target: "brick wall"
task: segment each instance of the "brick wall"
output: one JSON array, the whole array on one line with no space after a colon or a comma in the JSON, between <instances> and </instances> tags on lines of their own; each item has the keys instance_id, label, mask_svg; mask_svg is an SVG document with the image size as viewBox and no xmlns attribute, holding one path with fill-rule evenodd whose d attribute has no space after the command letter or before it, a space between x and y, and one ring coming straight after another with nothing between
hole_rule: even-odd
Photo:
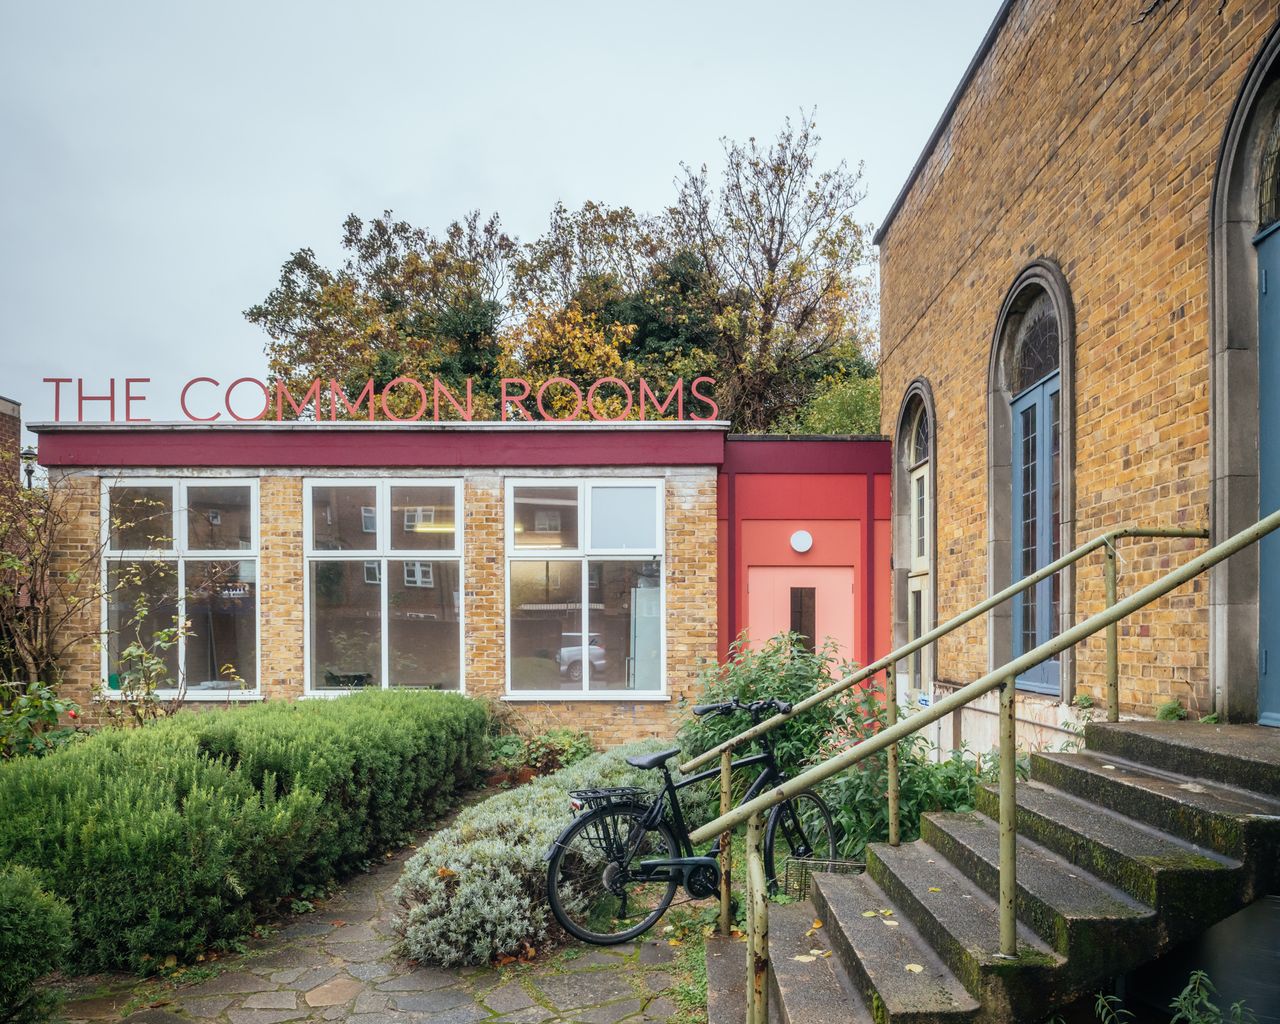
<instances>
[{"instance_id":1,"label":"brick wall","mask_svg":"<svg viewBox=\"0 0 1280 1024\"><path fill-rule=\"evenodd\" d=\"M715 468L671 469L666 474L666 570L667 672L669 701L501 702L515 723L534 730L560 725L588 730L602 747L641 737L672 735L678 698L690 694L699 672L716 660L717 521ZM269 700L302 697L305 687L303 478L287 473L260 477L259 638L262 694ZM476 471L466 476L464 489L465 677L468 694L499 700L505 695L505 518L503 477L496 471ZM70 519L60 566L68 572L96 550L100 536L99 481L96 476L67 474L54 480ZM75 648L67 664L65 693L87 706L101 681L100 649L88 642ZM81 627L93 631L99 605L89 600L79 614Z\"/></svg>"},{"instance_id":2,"label":"brick wall","mask_svg":"<svg viewBox=\"0 0 1280 1024\"><path fill-rule=\"evenodd\" d=\"M61 642L65 647L61 665L63 676L60 694L80 704L93 719L92 702L102 681L100 636L101 610L97 597L101 592L99 583L101 539L100 485L97 476L71 474L61 475L51 474L50 483L55 488L54 503L61 521L60 542L52 563L56 577L55 592L64 596L55 610L55 621L62 621Z\"/></svg>"},{"instance_id":3,"label":"brick wall","mask_svg":"<svg viewBox=\"0 0 1280 1024\"><path fill-rule=\"evenodd\" d=\"M12 477L18 477L20 473L19 453L21 448L21 408L19 403L0 397L0 473Z\"/></svg>"},{"instance_id":4,"label":"brick wall","mask_svg":"<svg viewBox=\"0 0 1280 1024\"><path fill-rule=\"evenodd\" d=\"M1014 278L1034 258L1047 257L1062 267L1075 308L1075 543L1122 523L1205 527L1209 513L1209 212L1218 148L1248 65L1278 16L1272 0L1160 5L1144 21L1135 20L1138 3L1024 0L1015 7L881 245L882 427L889 434L908 383L920 374L930 379L937 412L937 615L940 622L987 595L987 461L985 429L974 411L986 409L988 361L999 309ZM1202 578L1121 625L1122 710L1149 714L1156 703L1174 697L1201 711L1209 710L1207 580ZM1130 593L1186 558L1196 541L1127 543L1120 549L1121 593ZM938 645L938 676L968 682L987 669L987 628L981 619ZM1103 608L1100 560L1083 563L1075 581L1077 621ZM1101 635L1079 648L1076 691L1101 695L1104 649Z\"/></svg>"}]
</instances>

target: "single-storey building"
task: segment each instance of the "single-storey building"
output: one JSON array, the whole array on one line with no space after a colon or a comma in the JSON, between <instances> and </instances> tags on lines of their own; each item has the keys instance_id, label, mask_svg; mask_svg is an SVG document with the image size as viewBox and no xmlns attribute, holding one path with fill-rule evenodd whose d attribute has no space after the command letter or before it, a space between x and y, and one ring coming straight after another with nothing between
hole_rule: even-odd
<instances>
[{"instance_id":1,"label":"single-storey building","mask_svg":"<svg viewBox=\"0 0 1280 1024\"><path fill-rule=\"evenodd\" d=\"M129 644L184 621L176 643L163 649L163 697L182 691L189 702L327 697L370 687L446 689L494 698L519 709L533 726L582 726L604 744L671 732L672 710L744 630L752 644L792 628L818 645L830 638L841 656L863 664L885 652L889 637L889 449L885 439L735 436L723 422L384 423L318 422L36 424L40 460L70 509L67 566L98 549L103 599L84 613L101 616L104 644L79 648L67 668L64 693L85 703L129 688Z\"/></svg>"}]
</instances>

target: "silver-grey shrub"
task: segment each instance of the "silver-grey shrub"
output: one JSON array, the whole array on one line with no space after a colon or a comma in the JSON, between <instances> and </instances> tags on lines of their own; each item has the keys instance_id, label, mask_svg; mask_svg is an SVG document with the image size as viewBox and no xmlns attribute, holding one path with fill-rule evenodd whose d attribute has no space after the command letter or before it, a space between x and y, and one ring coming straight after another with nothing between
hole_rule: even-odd
<instances>
[{"instance_id":1,"label":"silver-grey shrub","mask_svg":"<svg viewBox=\"0 0 1280 1024\"><path fill-rule=\"evenodd\" d=\"M526 944L538 949L554 938L557 930L545 898L546 850L571 819L567 794L572 790L603 786L638 785L655 793L661 781L659 773L638 771L626 765L625 756L662 748L661 741L642 741L591 756L570 767L495 796L462 812L452 825L431 836L407 864L394 894L401 909L397 923L404 936L405 951L414 959L447 965L487 963L500 956L518 954Z\"/></svg>"}]
</instances>

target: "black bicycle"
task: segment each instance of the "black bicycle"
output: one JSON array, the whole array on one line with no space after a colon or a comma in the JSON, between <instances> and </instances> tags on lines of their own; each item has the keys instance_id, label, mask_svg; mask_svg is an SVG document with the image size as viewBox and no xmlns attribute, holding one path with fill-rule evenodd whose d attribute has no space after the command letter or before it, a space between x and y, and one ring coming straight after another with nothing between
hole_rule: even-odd
<instances>
[{"instance_id":1,"label":"black bicycle","mask_svg":"<svg viewBox=\"0 0 1280 1024\"><path fill-rule=\"evenodd\" d=\"M678 791L718 775L719 766L675 782L667 762L680 751L674 748L627 759L634 768L663 771L664 785L657 798L646 805L645 790L633 787L585 790L570 793L575 818L548 850L548 898L555 918L566 931L588 944L609 945L629 941L651 928L669 908L680 886L692 901L714 897L720 888L719 841L703 857L695 854L679 801ZM766 823L763 851L764 867L771 890L777 890L777 858L834 859L837 839L832 813L823 799L815 792L804 792L773 807ZM784 781L768 733L760 739L760 752L733 762L735 769L760 764L762 770L746 791L743 802ZM773 699L745 704L735 701L693 707L694 715L748 713L755 724L768 712L790 713L791 705Z\"/></svg>"}]
</instances>

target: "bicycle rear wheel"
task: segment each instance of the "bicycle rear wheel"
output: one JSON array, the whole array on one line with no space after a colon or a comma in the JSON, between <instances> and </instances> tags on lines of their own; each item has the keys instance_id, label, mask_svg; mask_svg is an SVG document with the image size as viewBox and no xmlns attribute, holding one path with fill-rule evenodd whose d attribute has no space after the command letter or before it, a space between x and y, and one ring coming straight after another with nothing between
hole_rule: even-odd
<instances>
[{"instance_id":1,"label":"bicycle rear wheel","mask_svg":"<svg viewBox=\"0 0 1280 1024\"><path fill-rule=\"evenodd\" d=\"M776 806L770 814L765 830L763 855L766 877L771 891L775 891L781 882L777 869L785 873L787 859L834 860L837 850L837 835L833 816L827 804L817 793L808 790Z\"/></svg>"},{"instance_id":2,"label":"bicycle rear wheel","mask_svg":"<svg viewBox=\"0 0 1280 1024\"><path fill-rule=\"evenodd\" d=\"M577 818L557 843L548 866L548 899L555 918L568 933L585 942L604 946L625 942L645 933L666 911L674 897L678 885L674 878L658 880L637 877L638 865L644 860L678 857L677 846L668 826L661 822L646 831L640 823L649 809L632 804L607 804Z\"/></svg>"}]
</instances>

